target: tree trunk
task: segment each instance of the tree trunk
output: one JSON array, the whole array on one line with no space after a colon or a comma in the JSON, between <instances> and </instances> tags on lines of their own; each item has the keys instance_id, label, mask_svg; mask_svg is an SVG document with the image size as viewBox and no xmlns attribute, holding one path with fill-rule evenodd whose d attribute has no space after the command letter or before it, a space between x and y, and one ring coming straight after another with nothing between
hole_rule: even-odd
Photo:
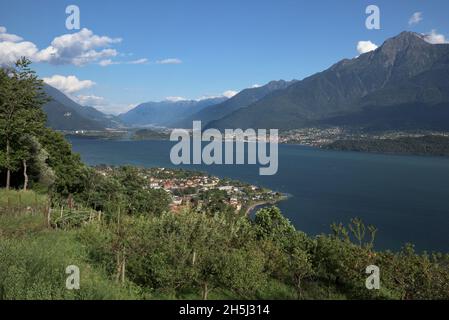
<instances>
[{"instance_id":1,"label":"tree trunk","mask_svg":"<svg viewBox=\"0 0 449 320\"><path fill-rule=\"evenodd\" d=\"M25 159L21 160L23 161L23 169L24 179L24 183L23 190L26 191L27 191L28 182L27 167L27 161Z\"/></svg>"},{"instance_id":2,"label":"tree trunk","mask_svg":"<svg viewBox=\"0 0 449 320\"><path fill-rule=\"evenodd\" d=\"M121 281L123 285L125 282L125 276L126 260L125 251L123 250L122 262L121 273Z\"/></svg>"},{"instance_id":3,"label":"tree trunk","mask_svg":"<svg viewBox=\"0 0 449 320\"><path fill-rule=\"evenodd\" d=\"M297 298L298 300L302 299L302 293L301 282L301 278L298 278L297 281L296 286L297 294Z\"/></svg>"},{"instance_id":4,"label":"tree trunk","mask_svg":"<svg viewBox=\"0 0 449 320\"><path fill-rule=\"evenodd\" d=\"M121 251L117 250L116 257L116 282L118 283L120 279L121 273L121 268L122 266L120 256L120 252Z\"/></svg>"},{"instance_id":5,"label":"tree trunk","mask_svg":"<svg viewBox=\"0 0 449 320\"><path fill-rule=\"evenodd\" d=\"M6 190L9 190L10 186L10 179L11 175L10 166L10 143L8 137L6 140L6 164L7 168L6 177Z\"/></svg>"},{"instance_id":6,"label":"tree trunk","mask_svg":"<svg viewBox=\"0 0 449 320\"><path fill-rule=\"evenodd\" d=\"M207 300L208 298L208 293L209 291L207 282L205 282L203 288L203 292L202 296L203 300Z\"/></svg>"}]
</instances>

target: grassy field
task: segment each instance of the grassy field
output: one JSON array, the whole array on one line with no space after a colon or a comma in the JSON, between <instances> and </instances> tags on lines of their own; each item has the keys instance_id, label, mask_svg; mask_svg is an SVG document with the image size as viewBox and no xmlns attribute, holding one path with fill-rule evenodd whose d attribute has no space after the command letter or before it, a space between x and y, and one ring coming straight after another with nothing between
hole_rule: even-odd
<instances>
[{"instance_id":1,"label":"grassy field","mask_svg":"<svg viewBox=\"0 0 449 320\"><path fill-rule=\"evenodd\" d=\"M44 209L48 204L48 200L46 195L39 194L33 191L21 191L0 189L0 214L7 215L12 215L26 212L33 213L37 213L44 210Z\"/></svg>"},{"instance_id":2,"label":"grassy field","mask_svg":"<svg viewBox=\"0 0 449 320\"><path fill-rule=\"evenodd\" d=\"M30 191L12 191L0 190L0 206L2 210L0 214L0 300L5 299L132 299L137 297L135 290L130 286L121 286L107 276L104 271L89 264L85 247L78 239L77 230L56 230L48 228L43 212L39 212L47 205L47 197ZM75 265L79 267L81 276L80 285L82 290L67 290L65 281L68 276L65 272L68 265Z\"/></svg>"}]
</instances>

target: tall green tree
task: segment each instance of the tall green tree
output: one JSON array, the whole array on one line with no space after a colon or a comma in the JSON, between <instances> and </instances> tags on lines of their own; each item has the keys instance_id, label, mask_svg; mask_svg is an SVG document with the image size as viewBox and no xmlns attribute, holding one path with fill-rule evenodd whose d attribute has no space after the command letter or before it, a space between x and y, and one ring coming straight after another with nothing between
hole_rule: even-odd
<instances>
[{"instance_id":1,"label":"tall green tree","mask_svg":"<svg viewBox=\"0 0 449 320\"><path fill-rule=\"evenodd\" d=\"M0 164L6 171L6 188L9 189L11 185L11 172L16 171L20 166L20 162L26 166L26 159L19 159L27 152L22 152L23 144L19 143L20 139L28 134L34 135L45 126L45 116L41 107L47 100L43 90L43 83L29 67L31 62L26 58L21 58L16 62L14 66L0 69L0 135L2 139L2 148L0 152Z\"/></svg>"}]
</instances>

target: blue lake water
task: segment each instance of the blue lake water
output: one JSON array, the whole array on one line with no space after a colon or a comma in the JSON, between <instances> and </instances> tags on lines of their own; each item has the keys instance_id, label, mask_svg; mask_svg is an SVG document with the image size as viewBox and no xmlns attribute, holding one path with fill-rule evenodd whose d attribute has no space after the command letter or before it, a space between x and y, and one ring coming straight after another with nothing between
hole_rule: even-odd
<instances>
[{"instance_id":1,"label":"blue lake water","mask_svg":"<svg viewBox=\"0 0 449 320\"><path fill-rule=\"evenodd\" d=\"M260 176L258 165L185 165L181 168L204 171L220 177L227 177L267 187L291 195L289 199L278 204L284 215L289 218L296 227L311 235L331 232L329 227L332 222L348 222L351 217L361 217L366 224L373 224L379 229L376 241L376 248L397 250L407 242L415 244L417 250L440 251L449 252L449 158L384 155L349 152L328 151L296 145L279 145L279 170L275 176ZM173 142L167 141L123 141L87 139L70 137L75 152L79 153L85 163L92 165L101 164L120 165L127 164L148 167L175 167L170 160L170 152Z\"/></svg>"}]
</instances>

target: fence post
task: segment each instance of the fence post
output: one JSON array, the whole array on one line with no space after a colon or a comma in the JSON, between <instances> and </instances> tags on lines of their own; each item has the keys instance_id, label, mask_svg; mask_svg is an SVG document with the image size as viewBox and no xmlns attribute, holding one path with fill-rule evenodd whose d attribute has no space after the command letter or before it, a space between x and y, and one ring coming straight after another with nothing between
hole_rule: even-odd
<instances>
[{"instance_id":1,"label":"fence post","mask_svg":"<svg viewBox=\"0 0 449 320\"><path fill-rule=\"evenodd\" d=\"M51 226L51 208L49 205L47 212L47 227L50 228Z\"/></svg>"}]
</instances>

